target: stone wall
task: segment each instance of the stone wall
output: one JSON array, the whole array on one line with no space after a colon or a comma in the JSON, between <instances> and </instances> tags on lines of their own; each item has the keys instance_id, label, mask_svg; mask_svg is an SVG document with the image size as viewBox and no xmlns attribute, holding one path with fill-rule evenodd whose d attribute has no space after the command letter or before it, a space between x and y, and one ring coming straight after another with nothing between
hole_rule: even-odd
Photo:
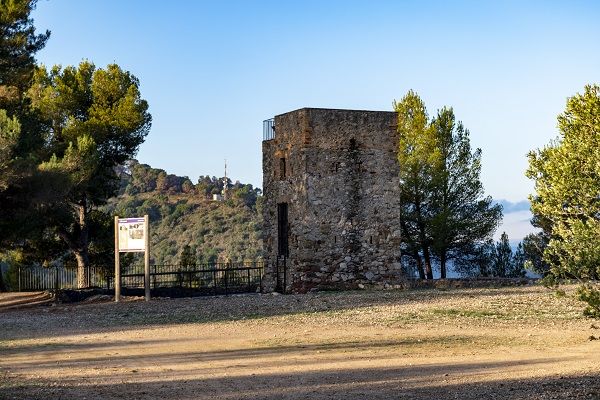
<instances>
[{"instance_id":1,"label":"stone wall","mask_svg":"<svg viewBox=\"0 0 600 400\"><path fill-rule=\"evenodd\" d=\"M397 151L397 114L392 112L316 109L306 108L275 116L275 138L263 141L263 181L265 234L265 276L263 282L265 291L280 291L302 293L312 290L400 287L403 280L400 261L399 195ZM283 208L277 204L286 204L288 225L284 228L278 223ZM287 258L277 256L283 252L281 245L287 239Z\"/></svg>"}]
</instances>

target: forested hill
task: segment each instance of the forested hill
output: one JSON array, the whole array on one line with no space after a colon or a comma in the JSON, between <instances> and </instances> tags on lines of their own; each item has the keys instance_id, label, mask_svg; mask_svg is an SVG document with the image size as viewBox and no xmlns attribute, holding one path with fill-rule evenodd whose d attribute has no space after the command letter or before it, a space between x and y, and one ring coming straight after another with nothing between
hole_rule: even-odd
<instances>
[{"instance_id":1,"label":"forested hill","mask_svg":"<svg viewBox=\"0 0 600 400\"><path fill-rule=\"evenodd\" d=\"M213 201L213 195L222 193L224 183L222 178L201 176L195 184L187 177L176 176L133 160L122 174L122 187L119 196L109 200L106 211L111 213L116 212L120 218L149 216L151 244L151 264L179 264L181 253L186 245L190 245L191 253L199 263L212 262L259 260L262 254L262 222L260 211L262 200L260 189L254 189L251 184L233 183L228 180L226 201Z\"/></svg>"}]
</instances>

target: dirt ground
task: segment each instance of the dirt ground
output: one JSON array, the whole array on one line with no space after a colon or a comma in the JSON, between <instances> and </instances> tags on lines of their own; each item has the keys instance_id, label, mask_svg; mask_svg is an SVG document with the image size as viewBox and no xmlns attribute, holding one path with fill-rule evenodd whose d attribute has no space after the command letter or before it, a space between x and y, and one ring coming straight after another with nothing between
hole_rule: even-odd
<instances>
[{"instance_id":1,"label":"dirt ground","mask_svg":"<svg viewBox=\"0 0 600 400\"><path fill-rule=\"evenodd\" d=\"M190 299L127 299L119 304L102 295L83 303L53 305L43 293L0 294L0 399L390 399L600 399L600 322L582 318L583 304L573 298L573 287L567 287L565 296L539 286L505 288L321 293L294 296L256 295Z\"/></svg>"}]
</instances>

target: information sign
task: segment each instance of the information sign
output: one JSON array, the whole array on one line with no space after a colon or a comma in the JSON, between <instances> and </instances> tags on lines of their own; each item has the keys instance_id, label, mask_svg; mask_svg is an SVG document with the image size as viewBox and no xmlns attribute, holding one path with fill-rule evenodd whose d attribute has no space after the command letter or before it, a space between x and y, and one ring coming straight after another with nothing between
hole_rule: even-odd
<instances>
[{"instance_id":1,"label":"information sign","mask_svg":"<svg viewBox=\"0 0 600 400\"><path fill-rule=\"evenodd\" d=\"M144 252L146 249L146 236L145 218L129 218L125 219L118 219L118 248L119 252Z\"/></svg>"}]
</instances>

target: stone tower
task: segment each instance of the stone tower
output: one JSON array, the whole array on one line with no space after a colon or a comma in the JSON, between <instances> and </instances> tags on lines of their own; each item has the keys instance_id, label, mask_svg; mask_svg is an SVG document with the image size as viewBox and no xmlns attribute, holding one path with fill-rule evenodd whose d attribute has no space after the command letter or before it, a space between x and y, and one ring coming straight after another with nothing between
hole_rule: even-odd
<instances>
[{"instance_id":1,"label":"stone tower","mask_svg":"<svg viewBox=\"0 0 600 400\"><path fill-rule=\"evenodd\" d=\"M311 290L374 288L391 288L401 284L403 279L400 261L399 181L397 116L395 112L343 110L304 108L277 116L263 123L263 181L265 237L264 243L265 275L263 281L264 290L291 293L304 293Z\"/></svg>"}]
</instances>

